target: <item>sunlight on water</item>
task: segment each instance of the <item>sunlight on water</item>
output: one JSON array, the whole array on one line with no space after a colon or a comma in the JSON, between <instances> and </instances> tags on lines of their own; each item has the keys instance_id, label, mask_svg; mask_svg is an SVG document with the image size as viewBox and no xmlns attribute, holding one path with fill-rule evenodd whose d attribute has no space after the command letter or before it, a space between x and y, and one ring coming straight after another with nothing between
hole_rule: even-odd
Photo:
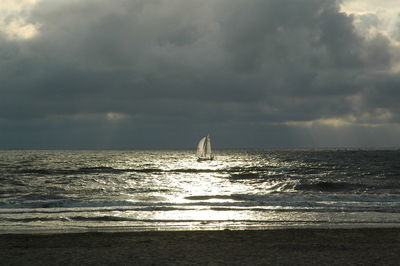
<instances>
[{"instance_id":1,"label":"sunlight on water","mask_svg":"<svg viewBox=\"0 0 400 266\"><path fill-rule=\"evenodd\" d=\"M217 153L215 160L198 162L192 151L84 151L80 152L46 151L3 152L3 160L0 166L2 181L0 204L0 225L3 231L53 229L61 228L79 230L98 228L102 230L119 228L168 230L172 229L210 229L313 225L376 224L395 225L400 223L400 186L398 179L398 151L296 151L229 151Z\"/></svg>"}]
</instances>

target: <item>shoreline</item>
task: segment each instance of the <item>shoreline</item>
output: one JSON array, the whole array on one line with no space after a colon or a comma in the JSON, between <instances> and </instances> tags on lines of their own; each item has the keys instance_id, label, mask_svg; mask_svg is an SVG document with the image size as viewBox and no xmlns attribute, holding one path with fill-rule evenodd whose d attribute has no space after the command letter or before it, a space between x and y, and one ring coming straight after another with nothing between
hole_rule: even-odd
<instances>
[{"instance_id":1,"label":"shoreline","mask_svg":"<svg viewBox=\"0 0 400 266\"><path fill-rule=\"evenodd\" d=\"M342 265L397 265L400 260L400 228L348 228L344 229L312 228L291 228L289 229L186 231L89 232L81 233L50 233L28 234L0 234L0 257L3 265L165 265Z\"/></svg>"},{"instance_id":2,"label":"shoreline","mask_svg":"<svg viewBox=\"0 0 400 266\"><path fill-rule=\"evenodd\" d=\"M389 222L387 223L374 223L368 222L366 223L333 223L323 224L319 223L313 224L307 223L301 224L297 223L293 225L284 224L276 225L237 225L233 224L221 226L215 225L197 225L191 226L183 225L141 226L118 226L96 227L85 227L81 228L66 226L61 229L60 228L50 227L36 228L34 230L24 227L17 229L14 225L7 229L7 225L0 229L0 235L40 235L47 234L51 235L72 234L101 233L129 233L152 232L173 232L222 231L260 231L283 230L339 230L344 229L348 230L353 229L396 229L400 230L400 223Z\"/></svg>"}]
</instances>

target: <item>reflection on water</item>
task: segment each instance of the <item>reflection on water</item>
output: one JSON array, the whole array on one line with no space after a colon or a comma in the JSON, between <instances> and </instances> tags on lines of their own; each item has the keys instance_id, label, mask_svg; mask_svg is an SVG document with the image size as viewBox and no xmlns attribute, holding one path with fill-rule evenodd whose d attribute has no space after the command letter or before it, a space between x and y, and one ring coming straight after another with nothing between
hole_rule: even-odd
<instances>
[{"instance_id":1,"label":"reflection on water","mask_svg":"<svg viewBox=\"0 0 400 266\"><path fill-rule=\"evenodd\" d=\"M292 226L397 226L400 221L400 210L399 151L343 150L279 150L275 151L233 151L217 152L215 161L197 162L192 151L1 151L0 177L2 184L0 191L0 224L3 231L34 230L101 230L131 229L144 230L250 228Z\"/></svg>"}]
</instances>

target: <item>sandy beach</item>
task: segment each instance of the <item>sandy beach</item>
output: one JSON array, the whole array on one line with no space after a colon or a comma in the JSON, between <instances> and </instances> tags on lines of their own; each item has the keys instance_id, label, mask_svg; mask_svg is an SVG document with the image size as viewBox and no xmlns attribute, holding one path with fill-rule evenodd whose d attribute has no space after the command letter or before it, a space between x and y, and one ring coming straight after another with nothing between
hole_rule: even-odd
<instances>
[{"instance_id":1,"label":"sandy beach","mask_svg":"<svg viewBox=\"0 0 400 266\"><path fill-rule=\"evenodd\" d=\"M277 229L279 230L243 231L179 231L95 233L54 234L6 234L0 235L0 251L1 265L399 265L400 257L400 229Z\"/></svg>"}]
</instances>

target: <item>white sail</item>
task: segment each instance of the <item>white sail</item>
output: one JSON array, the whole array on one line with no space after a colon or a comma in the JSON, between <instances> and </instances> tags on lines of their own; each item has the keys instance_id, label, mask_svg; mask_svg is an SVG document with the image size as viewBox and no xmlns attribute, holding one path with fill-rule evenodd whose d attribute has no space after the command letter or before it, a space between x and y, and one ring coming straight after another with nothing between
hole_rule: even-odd
<instances>
[{"instance_id":1,"label":"white sail","mask_svg":"<svg viewBox=\"0 0 400 266\"><path fill-rule=\"evenodd\" d=\"M203 137L199 142L197 148L197 157L201 160L205 159L206 160L214 159L213 158L211 148L211 143L209 135L207 137Z\"/></svg>"},{"instance_id":2,"label":"white sail","mask_svg":"<svg viewBox=\"0 0 400 266\"><path fill-rule=\"evenodd\" d=\"M197 156L200 157L204 157L205 155L205 149L206 137L203 137L199 142L197 148Z\"/></svg>"},{"instance_id":3,"label":"white sail","mask_svg":"<svg viewBox=\"0 0 400 266\"><path fill-rule=\"evenodd\" d=\"M210 137L208 134L205 148L205 156L211 156L211 144Z\"/></svg>"}]
</instances>

